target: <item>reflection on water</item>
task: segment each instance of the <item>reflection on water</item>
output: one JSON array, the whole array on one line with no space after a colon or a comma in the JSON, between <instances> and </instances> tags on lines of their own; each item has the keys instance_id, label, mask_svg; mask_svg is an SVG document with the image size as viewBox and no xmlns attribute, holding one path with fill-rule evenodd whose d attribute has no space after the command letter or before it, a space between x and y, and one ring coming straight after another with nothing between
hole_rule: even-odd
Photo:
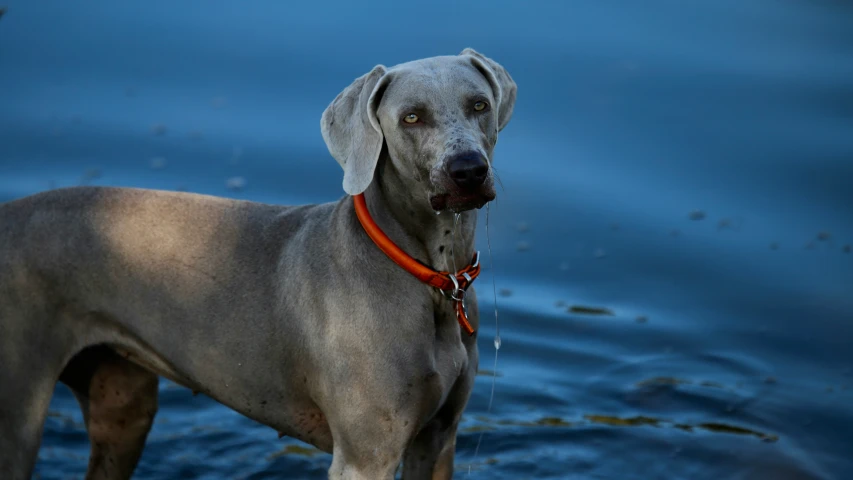
<instances>
[{"instance_id":1,"label":"reflection on water","mask_svg":"<svg viewBox=\"0 0 853 480\"><path fill-rule=\"evenodd\" d=\"M474 47L506 66L520 87L514 118L499 140L494 165L503 185L490 209L489 229L494 265L484 265L479 286L483 325L480 337L482 367L457 442L457 479L502 479L537 478L738 479L852 479L850 433L853 429L853 208L853 134L853 8L848 3L772 1L531 2L519 7L482 0L382 5L259 2L239 4L210 0L203 10L176 3L105 4L83 10L69 3L10 0L0 23L0 201L68 185L120 185L188 191L282 204L326 202L341 197L341 172L324 147L318 128L320 113L343 87L370 68ZM158 416L135 478L324 478L330 457L235 414L206 397L162 381ZM44 479L83 477L89 452L81 415L69 390L58 387L47 422L37 472ZM502 353L494 368L491 280L496 278ZM480 223L479 249L487 250L484 220ZM489 411L492 380L497 388Z\"/></svg>"}]
</instances>

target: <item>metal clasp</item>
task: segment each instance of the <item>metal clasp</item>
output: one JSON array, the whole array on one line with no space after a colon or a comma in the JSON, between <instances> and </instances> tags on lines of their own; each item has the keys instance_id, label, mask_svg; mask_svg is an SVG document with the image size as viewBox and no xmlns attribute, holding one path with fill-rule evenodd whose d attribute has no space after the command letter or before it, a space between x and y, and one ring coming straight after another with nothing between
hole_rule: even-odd
<instances>
[{"instance_id":1,"label":"metal clasp","mask_svg":"<svg viewBox=\"0 0 853 480\"><path fill-rule=\"evenodd\" d=\"M461 288L457 279L455 275L451 274L450 273L449 277L454 285L454 287L452 291L449 295L450 298L461 303L464 299L464 295L465 291Z\"/></svg>"}]
</instances>

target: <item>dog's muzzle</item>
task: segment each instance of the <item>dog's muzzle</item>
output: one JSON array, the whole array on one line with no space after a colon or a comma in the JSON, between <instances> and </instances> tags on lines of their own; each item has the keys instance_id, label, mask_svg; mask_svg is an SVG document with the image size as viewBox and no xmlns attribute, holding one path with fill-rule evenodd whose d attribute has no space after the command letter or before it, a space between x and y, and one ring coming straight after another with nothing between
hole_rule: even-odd
<instances>
[{"instance_id":1,"label":"dog's muzzle","mask_svg":"<svg viewBox=\"0 0 853 480\"><path fill-rule=\"evenodd\" d=\"M445 169L449 181L445 193L435 195L430 198L431 207L436 211L441 211L447 209L458 212L481 207L495 198L494 188L489 173L490 168L487 158L477 151L469 151L454 156L447 161Z\"/></svg>"}]
</instances>

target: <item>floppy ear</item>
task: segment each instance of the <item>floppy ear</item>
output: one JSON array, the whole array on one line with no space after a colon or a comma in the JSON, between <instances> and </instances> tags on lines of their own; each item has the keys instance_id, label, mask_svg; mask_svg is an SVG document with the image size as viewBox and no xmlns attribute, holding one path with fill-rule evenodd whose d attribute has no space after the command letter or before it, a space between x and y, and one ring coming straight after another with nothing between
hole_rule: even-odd
<instances>
[{"instance_id":1,"label":"floppy ear","mask_svg":"<svg viewBox=\"0 0 853 480\"><path fill-rule=\"evenodd\" d=\"M508 123L511 117L516 99L517 87L514 81L508 73L501 65L470 48L466 48L459 54L462 56L469 56L474 66L484 75L491 85L496 99L498 103L497 113L498 121L498 131L502 130Z\"/></svg>"},{"instance_id":2,"label":"floppy ear","mask_svg":"<svg viewBox=\"0 0 853 480\"><path fill-rule=\"evenodd\" d=\"M367 74L357 79L333 100L323 113L321 121L321 132L330 153L338 162L344 170L343 188L350 196L364 192L371 183L382 147L384 138L376 113L382 93L389 79L386 75L386 67L378 65Z\"/></svg>"}]
</instances>

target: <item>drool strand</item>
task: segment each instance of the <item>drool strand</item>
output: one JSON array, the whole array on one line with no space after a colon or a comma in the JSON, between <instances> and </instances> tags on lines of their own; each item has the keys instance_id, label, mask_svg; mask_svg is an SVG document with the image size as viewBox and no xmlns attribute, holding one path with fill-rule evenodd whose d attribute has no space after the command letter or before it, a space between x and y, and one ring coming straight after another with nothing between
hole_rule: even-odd
<instances>
[{"instance_id":1,"label":"drool strand","mask_svg":"<svg viewBox=\"0 0 853 480\"><path fill-rule=\"evenodd\" d=\"M460 213L454 213L454 224L453 229L451 249L450 248L452 263L452 272L454 273L458 272L456 261L455 249L456 245L456 238L459 222L461 215Z\"/></svg>"},{"instance_id":2,"label":"drool strand","mask_svg":"<svg viewBox=\"0 0 853 480\"><path fill-rule=\"evenodd\" d=\"M491 273L493 288L493 300L495 319L495 330L494 345L495 349L493 369L492 382L490 396L487 408L487 417L491 412L495 393L497 373L497 366L498 354L501 344L501 340L498 319L496 284L494 266L491 249L489 230L489 225L490 203L486 205L486 226L487 248L489 256L489 266ZM474 457L468 468L467 477L471 472L471 467L478 457L479 451L485 431L481 431L475 448Z\"/></svg>"}]
</instances>

